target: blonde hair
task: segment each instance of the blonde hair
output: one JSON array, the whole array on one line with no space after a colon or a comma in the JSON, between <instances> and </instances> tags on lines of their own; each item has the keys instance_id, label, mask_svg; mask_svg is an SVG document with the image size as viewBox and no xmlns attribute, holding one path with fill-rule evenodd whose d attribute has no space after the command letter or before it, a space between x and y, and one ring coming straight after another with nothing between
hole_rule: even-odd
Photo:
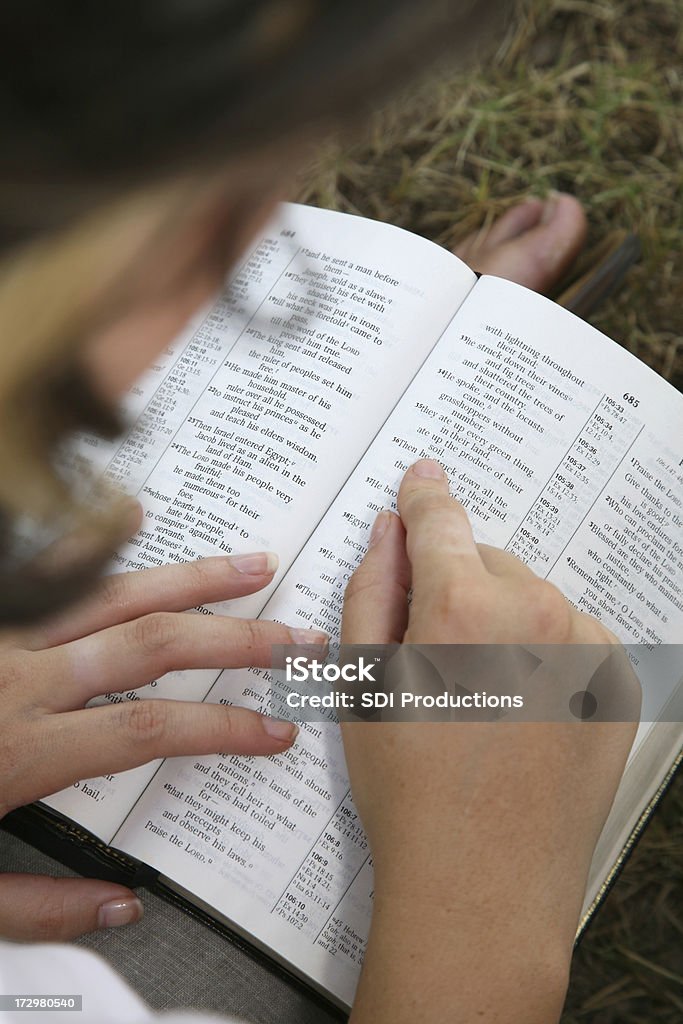
<instances>
[{"instance_id":1,"label":"blonde hair","mask_svg":"<svg viewBox=\"0 0 683 1024\"><path fill-rule=\"evenodd\" d=\"M5 622L32 614L53 603L52 580L63 596L76 591L123 538L126 502L102 482L75 480L60 469L57 458L60 443L78 427L113 435L119 426L116 414L94 395L80 368L79 359L84 340L116 313L118 303L123 302L130 271L149 242L156 238L181 198L187 198L187 181L166 187L138 192L103 207L62 232L33 242L8 255L0 266L0 617ZM87 544L60 543L68 535L90 538ZM90 486L89 501L81 500Z\"/></svg>"}]
</instances>

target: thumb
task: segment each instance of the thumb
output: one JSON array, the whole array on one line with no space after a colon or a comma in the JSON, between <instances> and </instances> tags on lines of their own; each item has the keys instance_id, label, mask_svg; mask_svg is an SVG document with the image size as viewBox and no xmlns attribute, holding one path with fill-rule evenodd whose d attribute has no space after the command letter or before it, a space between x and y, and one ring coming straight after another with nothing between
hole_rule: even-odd
<instances>
[{"instance_id":1,"label":"thumb","mask_svg":"<svg viewBox=\"0 0 683 1024\"><path fill-rule=\"evenodd\" d=\"M411 571L405 548L405 531L399 517L387 510L378 515L371 534L369 548L363 560L350 579L345 593L342 623L342 644L385 644L402 642L408 619L408 606L407 597L411 579Z\"/></svg>"},{"instance_id":2,"label":"thumb","mask_svg":"<svg viewBox=\"0 0 683 1024\"><path fill-rule=\"evenodd\" d=\"M19 941L66 941L93 930L135 923L142 917L143 909L141 902L130 889L120 885L97 880L76 878L57 878L24 874L1 874L0 879L0 936Z\"/></svg>"}]
</instances>

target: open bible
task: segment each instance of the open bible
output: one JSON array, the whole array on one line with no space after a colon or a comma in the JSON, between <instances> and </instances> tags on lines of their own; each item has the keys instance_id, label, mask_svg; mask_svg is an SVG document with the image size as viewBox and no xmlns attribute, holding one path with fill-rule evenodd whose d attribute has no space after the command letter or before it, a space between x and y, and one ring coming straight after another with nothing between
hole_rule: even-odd
<instances>
[{"instance_id":1,"label":"open bible","mask_svg":"<svg viewBox=\"0 0 683 1024\"><path fill-rule=\"evenodd\" d=\"M583 914L588 918L677 763L683 732L675 707L683 666L676 644L683 640L683 399L671 386L598 331L542 297L501 279L480 278L440 247L397 228L327 211L286 204L240 264L224 291L163 354L125 399L129 433L114 443L83 436L65 459L107 476L141 499L146 513L142 529L113 560L120 571L223 553L264 549L278 551L281 568L269 589L242 600L232 613L262 616L338 635L344 586L363 554L375 514L393 505L401 474L417 457L436 457L448 471L453 491L468 510L478 540L507 549L557 585L578 608L603 620L630 648L644 690L643 721L593 863ZM303 723L297 743L283 755L266 759L227 756L169 759L115 776L85 780L43 802L52 812L72 819L106 844L161 873L168 884L344 1007L352 1003L371 916L373 881L370 851L351 798L338 727L331 714L328 721ZM251 669L173 673L140 690L106 694L103 701L118 702L160 696L268 708L270 673ZM214 606L196 609L206 615L229 610Z\"/></svg>"}]
</instances>

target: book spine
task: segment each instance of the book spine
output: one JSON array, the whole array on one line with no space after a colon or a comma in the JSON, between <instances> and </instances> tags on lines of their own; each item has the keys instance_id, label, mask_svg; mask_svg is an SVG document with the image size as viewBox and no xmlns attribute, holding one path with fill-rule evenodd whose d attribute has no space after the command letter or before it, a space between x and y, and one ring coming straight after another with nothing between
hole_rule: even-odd
<instances>
[{"instance_id":1,"label":"book spine","mask_svg":"<svg viewBox=\"0 0 683 1024\"><path fill-rule=\"evenodd\" d=\"M652 798L641 813L619 855L590 905L581 918L575 939L575 948L581 940L593 918L625 866L647 826L660 801L672 783L683 762L683 747L679 752Z\"/></svg>"}]
</instances>

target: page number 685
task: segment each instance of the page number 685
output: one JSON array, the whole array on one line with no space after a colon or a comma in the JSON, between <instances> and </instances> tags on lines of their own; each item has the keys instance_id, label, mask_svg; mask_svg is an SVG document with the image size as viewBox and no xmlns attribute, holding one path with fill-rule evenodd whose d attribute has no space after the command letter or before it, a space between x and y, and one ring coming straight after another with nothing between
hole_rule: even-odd
<instances>
[{"instance_id":1,"label":"page number 685","mask_svg":"<svg viewBox=\"0 0 683 1024\"><path fill-rule=\"evenodd\" d=\"M639 398L627 393L623 395L623 400L632 406L633 408L637 408L639 405Z\"/></svg>"}]
</instances>

